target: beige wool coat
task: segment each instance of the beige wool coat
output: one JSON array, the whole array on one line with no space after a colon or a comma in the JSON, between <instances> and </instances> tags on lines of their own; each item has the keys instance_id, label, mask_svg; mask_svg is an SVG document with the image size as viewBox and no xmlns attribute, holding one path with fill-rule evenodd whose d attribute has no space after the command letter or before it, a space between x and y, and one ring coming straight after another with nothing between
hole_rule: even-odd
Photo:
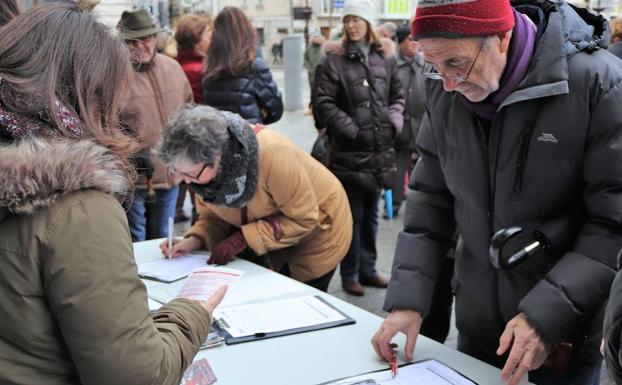
<instances>
[{"instance_id":1,"label":"beige wool coat","mask_svg":"<svg viewBox=\"0 0 622 385\"><path fill-rule=\"evenodd\" d=\"M115 197L127 188L117 160L108 150L89 141L73 142L48 142L27 139L18 144L0 143L0 384L23 385L169 385L178 384L185 369L192 361L210 326L210 315L196 302L183 299L173 300L151 317L147 303L147 291L138 276L125 213Z\"/></svg>"},{"instance_id":2,"label":"beige wool coat","mask_svg":"<svg viewBox=\"0 0 622 385\"><path fill-rule=\"evenodd\" d=\"M268 255L277 272L285 261L289 266L292 278L304 282L321 277L336 267L348 251L352 236L352 217L346 193L337 178L326 168L284 136L270 129L263 129L257 133L259 168L257 190L247 205L248 213L248 224L242 225L241 209L220 207L206 203L197 195L198 221L184 236L196 236L202 240L204 248L208 249L240 228L251 250L259 256ZM266 220L267 216L278 222L283 234L279 241L276 236L273 224Z\"/></svg>"}]
</instances>

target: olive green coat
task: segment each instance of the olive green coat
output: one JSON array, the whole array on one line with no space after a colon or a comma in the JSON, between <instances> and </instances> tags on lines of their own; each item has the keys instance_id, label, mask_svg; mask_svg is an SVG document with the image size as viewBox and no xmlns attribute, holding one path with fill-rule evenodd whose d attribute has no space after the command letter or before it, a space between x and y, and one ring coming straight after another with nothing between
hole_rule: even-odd
<instances>
[{"instance_id":1,"label":"olive green coat","mask_svg":"<svg viewBox=\"0 0 622 385\"><path fill-rule=\"evenodd\" d=\"M208 312L197 303L187 300L173 300L152 317L149 312L145 287L138 276L125 214L115 197L128 188L116 158L105 149L89 141L55 143L32 140L14 144L0 143L0 315L0 384L49 385L177 384L208 332L210 321Z\"/></svg>"}]
</instances>

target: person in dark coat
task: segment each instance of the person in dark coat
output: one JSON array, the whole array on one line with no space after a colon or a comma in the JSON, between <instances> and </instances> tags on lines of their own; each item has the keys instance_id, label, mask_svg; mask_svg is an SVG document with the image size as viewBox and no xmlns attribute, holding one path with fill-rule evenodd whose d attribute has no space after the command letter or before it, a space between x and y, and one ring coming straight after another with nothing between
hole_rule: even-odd
<instances>
[{"instance_id":1,"label":"person in dark coat","mask_svg":"<svg viewBox=\"0 0 622 385\"><path fill-rule=\"evenodd\" d=\"M259 123L268 124L276 122L281 118L283 111L283 105L281 97L270 71L263 59L256 57L256 32L243 11L235 7L225 7L218 15L214 21L214 29L210 46L208 50L205 75L203 81L203 90L204 96L203 103L218 109L237 113L251 124Z\"/></svg>"},{"instance_id":2,"label":"person in dark coat","mask_svg":"<svg viewBox=\"0 0 622 385\"><path fill-rule=\"evenodd\" d=\"M437 71L426 75L426 112L417 141L420 156L411 179L403 230L398 237L390 284L383 308L390 313L372 340L375 351L387 360L391 354L390 340L399 330L407 334L406 357L411 359L422 318L427 315L434 285L457 227L460 237L456 250L455 295L459 350L503 369L500 378L509 384L516 385L526 374L534 384L599 384L602 358L597 350L601 339L604 308L616 270L616 257L622 246L622 135L622 109L622 72L617 59L607 51L608 33L605 19L560 1L523 0L511 3L507 0L477 0L446 5L442 0L419 1L412 29L427 60ZM495 270L489 254L492 235L510 226L521 226L524 232L506 247L516 250L533 242L535 231L551 221L568 217L562 232L568 240L541 251L513 270Z\"/></svg>"},{"instance_id":3,"label":"person in dark coat","mask_svg":"<svg viewBox=\"0 0 622 385\"><path fill-rule=\"evenodd\" d=\"M395 140L397 174L392 188L393 206L393 217L397 216L404 199L405 179L412 169L412 165L418 156L415 143L419 129L425 110L423 101L424 97L424 79L422 75L424 67L424 59L415 41L410 37L410 25L401 25L397 31L398 51L397 55L398 71L405 101L404 121L401 133ZM384 217L388 217L387 212Z\"/></svg>"},{"instance_id":4,"label":"person in dark coat","mask_svg":"<svg viewBox=\"0 0 622 385\"><path fill-rule=\"evenodd\" d=\"M344 31L344 40L341 52L327 56L316 90L315 110L317 116L321 116L330 138L330 145L328 167L339 179L344 186L349 198L354 223L353 240L349 251L340 267L343 288L347 293L360 296L364 294L363 285L385 288L389 282L376 271L376 238L378 219L378 205L381 189L390 188L395 172L395 153L392 142L402 127L404 105L395 57L382 46L382 42L373 28L374 8L371 0L353 0L346 3L343 11Z\"/></svg>"},{"instance_id":5,"label":"person in dark coat","mask_svg":"<svg viewBox=\"0 0 622 385\"><path fill-rule=\"evenodd\" d=\"M622 384L622 272L618 272L613 282L607 307L605 316L603 332L604 340L603 351L609 374L616 384Z\"/></svg>"}]
</instances>

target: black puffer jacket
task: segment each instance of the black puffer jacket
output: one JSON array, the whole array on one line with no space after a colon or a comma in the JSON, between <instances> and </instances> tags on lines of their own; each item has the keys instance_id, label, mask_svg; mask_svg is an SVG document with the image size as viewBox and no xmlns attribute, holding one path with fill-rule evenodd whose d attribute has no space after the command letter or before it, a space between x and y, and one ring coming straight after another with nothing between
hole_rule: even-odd
<instances>
[{"instance_id":1,"label":"black puffer jacket","mask_svg":"<svg viewBox=\"0 0 622 385\"><path fill-rule=\"evenodd\" d=\"M281 118L283 111L283 105L281 97L270 71L262 59L256 58L252 67L245 76L239 78L225 79L209 79L205 77L202 82L204 98L203 103L221 110L230 111L238 114L250 123L261 123L268 124L276 122Z\"/></svg>"},{"instance_id":2,"label":"black puffer jacket","mask_svg":"<svg viewBox=\"0 0 622 385\"><path fill-rule=\"evenodd\" d=\"M358 187L369 192L376 192L385 187L390 186L395 172L395 152L393 148L393 141L397 132L402 129L404 104L397 68L396 60L393 55L386 57L378 46L372 45L366 62L364 54L354 45L346 43L341 52L327 56L319 82L316 86L316 99L314 106L316 113L326 125L331 140L328 168L345 184Z\"/></svg>"},{"instance_id":3,"label":"black puffer jacket","mask_svg":"<svg viewBox=\"0 0 622 385\"><path fill-rule=\"evenodd\" d=\"M556 344L565 341L572 342L574 365L593 364L598 360L604 308L616 269L616 256L622 245L622 83L620 61L604 49L608 36L606 21L559 1L524 0L512 2L519 12L526 11L525 5L541 10L546 20L534 20L543 33L537 42L528 72L518 88L502 102L490 127L484 128L459 93L444 92L442 82L426 81L426 112L417 141L420 158L415 168L405 215L405 227L398 238L391 280L384 309L416 309L425 315L429 309L435 283L457 224L461 239L456 254L456 319L459 332L472 341L497 365L495 351L506 322L523 311L542 336ZM544 222L575 209L584 211L583 217L576 221L578 229L569 244L551 252L541 252L513 270L502 272L492 266L489 256L490 239L495 232L509 226L522 225L528 238Z\"/></svg>"},{"instance_id":4,"label":"black puffer jacket","mask_svg":"<svg viewBox=\"0 0 622 385\"><path fill-rule=\"evenodd\" d=\"M619 272L614 280L611 290L609 301L606 312L603 332L605 340L605 357L608 370L617 385L622 384L622 272Z\"/></svg>"}]
</instances>

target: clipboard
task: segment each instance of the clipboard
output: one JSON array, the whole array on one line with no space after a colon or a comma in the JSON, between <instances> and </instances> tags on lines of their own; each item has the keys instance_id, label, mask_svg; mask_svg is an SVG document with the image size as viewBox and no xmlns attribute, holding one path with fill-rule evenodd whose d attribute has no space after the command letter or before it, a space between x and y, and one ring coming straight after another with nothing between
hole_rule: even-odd
<instances>
[{"instance_id":1,"label":"clipboard","mask_svg":"<svg viewBox=\"0 0 622 385\"><path fill-rule=\"evenodd\" d=\"M231 345L248 342L256 341L283 336L297 334L312 331L342 326L355 324L356 321L319 296L315 295L316 296L300 297L298 299L311 297L321 302L321 303L340 315L342 319L326 322L316 323L302 327L297 327L267 332L259 332L248 335L240 336L234 336L229 333L230 326L223 320L215 316L212 326L217 333L224 338L227 345ZM265 304L278 301L266 301ZM237 307L244 307L242 305Z\"/></svg>"},{"instance_id":2,"label":"clipboard","mask_svg":"<svg viewBox=\"0 0 622 385\"><path fill-rule=\"evenodd\" d=\"M414 366L431 362L438 364L455 374L454 381L441 375L439 377L440 382L444 384L458 384L479 385L479 384L464 374L450 366L434 358L428 358L420 360L414 362L410 362L399 365L399 368L403 369L410 366ZM377 382L363 379L359 379L368 375L378 374L384 372L389 373L390 369L381 369L379 370L373 371L353 376L346 377L321 383L316 385L335 385L345 381L349 385L368 385L377 384Z\"/></svg>"}]
</instances>

